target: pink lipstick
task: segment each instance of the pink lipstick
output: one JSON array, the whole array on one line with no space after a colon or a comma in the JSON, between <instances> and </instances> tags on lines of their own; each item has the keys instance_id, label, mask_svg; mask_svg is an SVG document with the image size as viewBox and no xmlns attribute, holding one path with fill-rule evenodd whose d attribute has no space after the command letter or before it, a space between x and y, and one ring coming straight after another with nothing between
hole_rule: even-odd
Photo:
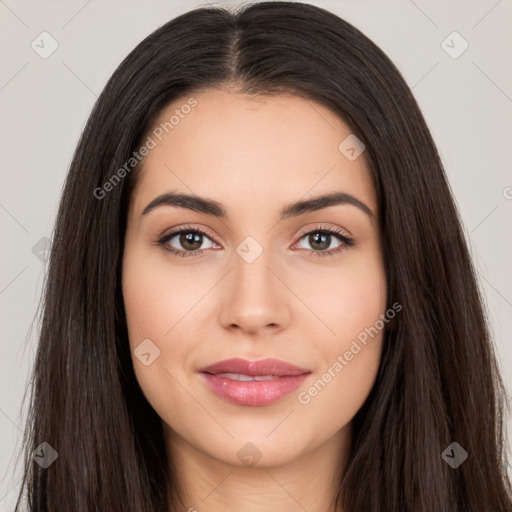
<instances>
[{"instance_id":1,"label":"pink lipstick","mask_svg":"<svg viewBox=\"0 0 512 512\"><path fill-rule=\"evenodd\" d=\"M255 361L251 361L244 359L236 358L218 362L199 370L206 384L213 392L226 401L240 405L261 406L272 403L287 395L300 386L311 372L311 371L277 359L266 359Z\"/></svg>"}]
</instances>

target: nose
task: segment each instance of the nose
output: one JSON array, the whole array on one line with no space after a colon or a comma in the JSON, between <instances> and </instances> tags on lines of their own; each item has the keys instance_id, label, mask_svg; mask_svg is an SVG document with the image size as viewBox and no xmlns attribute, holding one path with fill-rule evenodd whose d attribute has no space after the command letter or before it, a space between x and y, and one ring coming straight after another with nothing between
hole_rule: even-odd
<instances>
[{"instance_id":1,"label":"nose","mask_svg":"<svg viewBox=\"0 0 512 512\"><path fill-rule=\"evenodd\" d=\"M284 283L286 283L286 276L280 274L267 256L266 251L264 251L256 260L249 262L237 255L234 256L234 268L227 277L221 301L220 321L223 327L230 330L240 330L247 334L254 335L268 331L275 333L287 328L290 318L290 305L293 295Z\"/></svg>"}]
</instances>

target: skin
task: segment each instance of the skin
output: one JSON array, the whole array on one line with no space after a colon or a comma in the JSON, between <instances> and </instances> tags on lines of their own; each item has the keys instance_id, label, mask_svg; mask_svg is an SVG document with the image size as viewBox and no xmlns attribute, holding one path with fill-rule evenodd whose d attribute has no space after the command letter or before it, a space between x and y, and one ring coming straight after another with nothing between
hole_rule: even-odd
<instances>
[{"instance_id":1,"label":"skin","mask_svg":"<svg viewBox=\"0 0 512 512\"><path fill-rule=\"evenodd\" d=\"M373 386L381 357L383 331L371 339L307 404L299 403L298 394L308 390L349 349L354 339L386 312L386 282L378 223L376 196L364 155L350 162L337 147L351 132L338 116L320 104L287 94L269 97L249 96L224 87L192 95L199 102L145 157L140 181L130 200L123 263L123 291L134 370L145 397L163 421L168 456L179 469L178 481L184 497L184 511L328 511L332 506L351 437L351 420L363 404ZM225 402L206 387L197 369L234 356L252 360L274 357L312 371L299 389L267 406L243 406ZM142 216L141 212L159 194L172 191L197 195L221 202L228 213L227 220L165 204ZM350 193L371 208L372 217L353 205L341 204L279 221L283 205L335 191ZM202 254L182 258L165 252L155 241L176 228L190 225L204 229L210 234L191 248L201 247ZM322 251L306 233L321 227L337 228L355 239L357 244L331 256L319 257L311 253ZM264 251L254 262L248 264L235 250L248 235L254 238ZM145 338L159 348L161 354L146 367L133 352ZM262 456L252 467L236 455L246 443L252 443ZM154 125L164 122L188 100L188 96L168 105ZM177 235L166 243L180 251L187 251ZM334 250L343 243L333 234L326 250Z\"/></svg>"}]
</instances>

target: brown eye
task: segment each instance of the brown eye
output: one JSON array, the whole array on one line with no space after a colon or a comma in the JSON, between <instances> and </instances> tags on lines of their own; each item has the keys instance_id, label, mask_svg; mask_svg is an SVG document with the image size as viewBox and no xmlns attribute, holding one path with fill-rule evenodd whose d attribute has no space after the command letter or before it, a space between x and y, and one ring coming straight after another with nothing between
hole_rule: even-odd
<instances>
[{"instance_id":1,"label":"brown eye","mask_svg":"<svg viewBox=\"0 0 512 512\"><path fill-rule=\"evenodd\" d=\"M198 228L183 228L166 235L159 240L158 243L166 252L181 256L190 256L201 252L205 249L212 248L213 243L207 234ZM203 246L205 239L209 241L210 245L205 247Z\"/></svg>"},{"instance_id":2,"label":"brown eye","mask_svg":"<svg viewBox=\"0 0 512 512\"><path fill-rule=\"evenodd\" d=\"M184 249L189 250L198 250L202 243L202 239L203 235L195 232L183 232L179 235L179 242Z\"/></svg>"},{"instance_id":3,"label":"brown eye","mask_svg":"<svg viewBox=\"0 0 512 512\"><path fill-rule=\"evenodd\" d=\"M301 236L300 240L305 239L310 247L299 247L310 251L311 254L315 256L331 256L340 252L356 244L354 240L335 229L329 228L318 228L308 232ZM337 246L331 247L337 238L339 242Z\"/></svg>"},{"instance_id":4,"label":"brown eye","mask_svg":"<svg viewBox=\"0 0 512 512\"><path fill-rule=\"evenodd\" d=\"M308 242L313 249L324 250L328 249L331 244L332 239L332 235L325 233L320 233L318 232L313 234L308 235Z\"/></svg>"}]
</instances>

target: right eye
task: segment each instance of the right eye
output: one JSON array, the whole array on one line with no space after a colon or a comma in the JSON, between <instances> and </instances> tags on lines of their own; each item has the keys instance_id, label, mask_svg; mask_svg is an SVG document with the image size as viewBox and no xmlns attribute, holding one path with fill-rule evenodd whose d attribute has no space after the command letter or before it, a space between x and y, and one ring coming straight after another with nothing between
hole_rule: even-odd
<instances>
[{"instance_id":1,"label":"right eye","mask_svg":"<svg viewBox=\"0 0 512 512\"><path fill-rule=\"evenodd\" d=\"M213 243L205 231L195 227L193 228L181 228L163 236L157 242L163 250L176 256L186 257L196 255L203 252L204 249L200 249L193 246L197 245L202 246L203 238L207 238L210 241L212 245L206 248L212 248ZM174 245L170 243L175 238ZM176 244L181 246L183 248L176 247Z\"/></svg>"}]
</instances>

